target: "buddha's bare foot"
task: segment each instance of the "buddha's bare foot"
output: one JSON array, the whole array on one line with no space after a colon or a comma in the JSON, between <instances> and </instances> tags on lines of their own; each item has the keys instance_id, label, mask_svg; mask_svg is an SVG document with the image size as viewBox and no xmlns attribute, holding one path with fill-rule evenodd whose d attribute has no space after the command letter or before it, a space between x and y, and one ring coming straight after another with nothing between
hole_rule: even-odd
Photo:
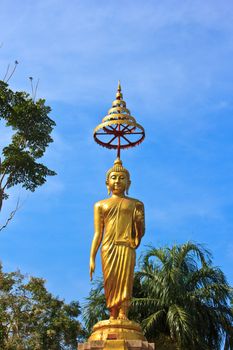
<instances>
[{"instance_id":1,"label":"buddha's bare foot","mask_svg":"<svg viewBox=\"0 0 233 350\"><path fill-rule=\"evenodd\" d=\"M117 319L124 320L128 320L127 316L123 313L120 312Z\"/></svg>"},{"instance_id":2,"label":"buddha's bare foot","mask_svg":"<svg viewBox=\"0 0 233 350\"><path fill-rule=\"evenodd\" d=\"M111 308L110 311L110 320L118 319L117 318L118 311L117 308Z\"/></svg>"}]
</instances>

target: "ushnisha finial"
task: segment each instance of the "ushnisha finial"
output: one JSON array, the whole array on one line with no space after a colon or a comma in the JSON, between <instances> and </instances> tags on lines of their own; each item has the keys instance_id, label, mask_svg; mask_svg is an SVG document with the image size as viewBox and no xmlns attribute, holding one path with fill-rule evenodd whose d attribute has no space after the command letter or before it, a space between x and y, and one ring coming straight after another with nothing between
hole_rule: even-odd
<instances>
[{"instance_id":1,"label":"ushnisha finial","mask_svg":"<svg viewBox=\"0 0 233 350\"><path fill-rule=\"evenodd\" d=\"M116 95L116 99L118 100L122 100L123 98L123 94L121 92L121 88L120 79L118 82L118 86Z\"/></svg>"},{"instance_id":2,"label":"ushnisha finial","mask_svg":"<svg viewBox=\"0 0 233 350\"><path fill-rule=\"evenodd\" d=\"M122 162L120 158L118 156L114 162L114 166L122 166Z\"/></svg>"},{"instance_id":3,"label":"ushnisha finial","mask_svg":"<svg viewBox=\"0 0 233 350\"><path fill-rule=\"evenodd\" d=\"M108 181L110 173L113 172L124 172L127 176L129 181L130 179L130 175L129 171L125 168L124 169L123 164L120 158L118 156L117 158L114 162L113 168L112 166L107 172L106 175L106 181Z\"/></svg>"},{"instance_id":4,"label":"ushnisha finial","mask_svg":"<svg viewBox=\"0 0 233 350\"><path fill-rule=\"evenodd\" d=\"M107 116L103 117L102 123L97 126L94 131L94 140L100 145L107 148L112 149L117 149L117 157L120 158L120 150L130 148L140 144L145 138L145 133L144 129L141 125L136 122L135 118L131 116L130 110L126 108L126 103L123 99L123 95L121 91L121 85L119 80L118 82L118 86L116 95L116 99L112 102L112 106L109 110Z\"/></svg>"}]
</instances>

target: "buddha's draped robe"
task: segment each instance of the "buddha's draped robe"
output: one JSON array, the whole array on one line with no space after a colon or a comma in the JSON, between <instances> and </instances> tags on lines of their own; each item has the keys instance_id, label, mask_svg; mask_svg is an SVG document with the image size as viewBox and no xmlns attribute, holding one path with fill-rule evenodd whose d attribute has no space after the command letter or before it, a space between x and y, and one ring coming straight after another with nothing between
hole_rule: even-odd
<instances>
[{"instance_id":1,"label":"buddha's draped robe","mask_svg":"<svg viewBox=\"0 0 233 350\"><path fill-rule=\"evenodd\" d=\"M104 277L104 287L107 306L109 308L116 306L120 307L123 302L130 302L132 295L133 281L135 261L135 248L137 248L144 233L144 210L143 203L135 199L126 197L122 198L112 198L102 201L101 210L101 214L103 222L104 232L101 251L103 275Z\"/></svg>"}]
</instances>

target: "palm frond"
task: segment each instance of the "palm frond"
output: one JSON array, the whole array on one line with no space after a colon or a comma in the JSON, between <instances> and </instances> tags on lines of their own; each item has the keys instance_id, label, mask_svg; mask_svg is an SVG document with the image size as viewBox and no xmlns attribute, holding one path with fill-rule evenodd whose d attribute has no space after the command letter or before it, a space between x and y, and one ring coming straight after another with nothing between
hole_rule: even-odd
<instances>
[{"instance_id":1,"label":"palm frond","mask_svg":"<svg viewBox=\"0 0 233 350\"><path fill-rule=\"evenodd\" d=\"M159 310L154 313L153 313L147 317L147 318L142 321L142 327L145 333L147 333L152 330L153 332L153 328L157 326L155 325L158 324L161 318L165 316L166 314L165 310Z\"/></svg>"}]
</instances>

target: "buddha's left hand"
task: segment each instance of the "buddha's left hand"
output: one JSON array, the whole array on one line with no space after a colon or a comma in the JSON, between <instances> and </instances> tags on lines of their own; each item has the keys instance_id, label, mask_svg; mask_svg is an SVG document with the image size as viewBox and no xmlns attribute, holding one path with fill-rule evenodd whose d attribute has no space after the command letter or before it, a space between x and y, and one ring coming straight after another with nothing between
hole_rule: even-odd
<instances>
[{"instance_id":1,"label":"buddha's left hand","mask_svg":"<svg viewBox=\"0 0 233 350\"><path fill-rule=\"evenodd\" d=\"M95 270L95 263L94 259L91 258L90 261L90 279L92 282L92 276Z\"/></svg>"}]
</instances>

